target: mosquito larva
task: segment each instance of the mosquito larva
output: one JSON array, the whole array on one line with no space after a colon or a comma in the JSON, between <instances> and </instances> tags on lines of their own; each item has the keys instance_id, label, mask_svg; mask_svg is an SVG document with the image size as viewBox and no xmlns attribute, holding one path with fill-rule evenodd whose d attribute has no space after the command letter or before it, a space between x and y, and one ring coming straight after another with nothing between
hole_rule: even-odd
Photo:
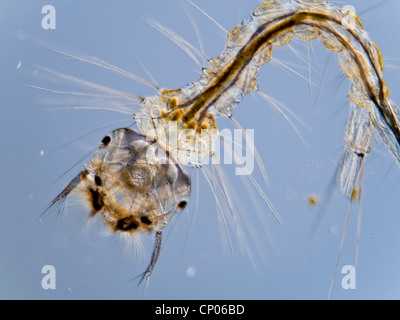
<instances>
[{"instance_id":1,"label":"mosquito larva","mask_svg":"<svg viewBox=\"0 0 400 320\"><path fill-rule=\"evenodd\" d=\"M360 20L354 13L320 0L286 2L270 1L260 4L247 19L228 33L225 49L219 57L209 60L209 68L204 68L199 79L180 88L171 90L160 89L155 95L136 100L141 105L134 117L142 136L128 129L119 129L104 138L100 147L87 166L52 202L55 203L66 197L76 188L85 194L92 208L92 214L100 214L104 223L119 232L131 232L134 236L141 232L156 231L156 240L151 262L144 276L150 276L158 257L161 241L161 230L177 212L185 207L189 199L190 182L180 165L199 167L214 156L215 141L218 137L218 128L215 120L219 117L231 117L234 109L240 102L243 96L258 89L257 80L259 68L270 61L275 47L287 45L295 37L309 41L317 38L331 52L338 53L340 66L353 85L349 93L351 110L345 135L345 151L337 171L336 179L342 193L354 201L360 198L360 177L364 160L372 148L372 135L376 131L396 160L400 163L400 136L399 109L389 97L389 89L383 79L383 62L381 53L375 44L371 41ZM155 142L159 149L165 151L167 164L163 166L157 162L153 163L145 156L150 148L149 140ZM317 204L317 197L308 198L308 203L312 206ZM153 184L154 179L161 179L161 184ZM183 45L184 41L174 39ZM198 148L203 143L206 147Z\"/></svg>"}]
</instances>

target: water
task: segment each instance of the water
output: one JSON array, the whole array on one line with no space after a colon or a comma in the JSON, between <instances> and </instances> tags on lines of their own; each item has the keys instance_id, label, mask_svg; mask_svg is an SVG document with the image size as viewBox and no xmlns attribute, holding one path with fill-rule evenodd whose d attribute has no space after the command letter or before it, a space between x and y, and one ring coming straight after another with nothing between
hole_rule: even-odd
<instances>
[{"instance_id":1,"label":"water","mask_svg":"<svg viewBox=\"0 0 400 320\"><path fill-rule=\"evenodd\" d=\"M65 6L57 5L57 30L43 30L40 25L42 4L28 3L17 6L12 2L5 3L2 15L7 26L1 31L8 44L8 50L1 53L5 73L2 78L4 109L1 144L4 151L1 156L3 182L0 187L4 204L0 227L2 265L0 269L1 288L0 295L5 298L143 298L143 291L129 280L141 273L147 265L152 245L151 238L146 245L147 256L138 262L134 259L122 261L118 240L99 237L97 225L90 226L82 232L83 219L79 210L63 216L58 224L55 216L44 216L39 223L37 218L52 198L82 169L88 158L53 184L54 180L97 147L99 139L116 127L103 128L57 149L61 145L103 124L121 119L121 115L101 111L91 112L44 112L50 107L33 101L49 98L49 94L24 87L23 82L49 88L49 81L41 81L32 64L38 64L136 95L151 95L152 89L81 63L76 63L32 43L38 39L50 46L55 45L98 57L146 78L142 63L161 86L176 88L198 79L200 70L187 55L140 19L150 17L163 23L196 45L195 33L178 2L151 1L140 5L121 1L118 5L103 3L94 9L87 3ZM261 99L247 96L233 114L244 128L255 128L255 144L268 171L271 186L266 192L284 220L283 229L271 217L267 218L273 249L265 245L266 266L258 262L258 275L254 271L250 262L236 249L234 257L223 249L213 196L204 178L199 181L200 199L195 220L195 190L187 214L182 216L167 229L163 249L145 298L326 298L337 255L348 203L336 191L315 237L308 243L305 237L319 209L306 203L309 196L315 194L321 199L332 177L341 154L344 129L348 111L347 102L348 82L341 79L336 57L331 57L320 94L320 80L330 54L320 46L313 45L313 68L310 79L317 84L309 90L309 84L292 72L269 64L261 70L258 83L265 92L282 102L302 118L310 129L298 126L307 144L302 145L292 127ZM399 276L397 213L398 171L384 147L375 150L366 160L363 197L363 218L357 276L357 289L345 291L340 286L340 266L353 263L356 212L352 215L336 282L332 294L332 298L398 298ZM386 59L385 78L391 89L393 101L400 101L396 88L399 71L387 65L396 66L398 53L396 17L400 7L395 1L360 16L371 37L377 43ZM198 4L229 31L253 11L258 3L222 2L217 4L205 2ZM203 16L188 6L200 30L208 57L217 57L224 47L225 39L220 30ZM44 291L41 286L42 266L54 265L57 271L57 289ZM283 61L296 64L306 78L308 68L283 47L276 56ZM252 197L242 197L247 219L251 219L254 206ZM239 177L231 176L238 195L242 195L245 190ZM51 83L54 90L72 90L65 82ZM354 1L354 6L361 11L369 7L363 1ZM189 279L185 272L192 265L197 273ZM306 54L305 42L298 42L294 46ZM261 209L269 216L268 210L256 194ZM334 236L329 232L335 225L339 229ZM219 127L229 126L229 122L221 120Z\"/></svg>"}]
</instances>

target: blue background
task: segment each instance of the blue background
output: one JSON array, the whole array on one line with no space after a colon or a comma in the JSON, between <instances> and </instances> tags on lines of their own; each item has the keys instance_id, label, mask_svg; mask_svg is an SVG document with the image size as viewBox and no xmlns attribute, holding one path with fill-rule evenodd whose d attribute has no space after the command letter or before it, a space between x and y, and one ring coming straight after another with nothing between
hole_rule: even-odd
<instances>
[{"instance_id":1,"label":"blue background","mask_svg":"<svg viewBox=\"0 0 400 320\"><path fill-rule=\"evenodd\" d=\"M248 95L234 112L234 117L246 128L255 129L255 144L268 171L270 186L264 189L285 222L279 225L253 188L252 196L246 195L246 181L232 174L232 167L226 167L234 197L242 203L240 212L243 223L255 225L254 231L245 235L260 246L253 265L233 240L234 254L224 248L225 233L219 224L214 197L201 172L188 169L194 183L189 207L166 228L165 240L159 261L146 291L131 280L146 268L152 249L152 237L144 237L145 247L142 258L137 260L133 253L123 260L118 238L101 236L101 225L94 223L85 228L85 212L71 208L58 219L55 210L37 220L49 203L88 161L88 157L63 176L65 172L94 149L105 134L118 127L131 125L132 121L111 125L83 136L83 134L107 123L130 117L125 115L103 111L47 111L67 105L69 97L29 88L26 84L64 91L86 91L54 77L48 77L38 69L39 65L133 94L143 96L152 95L154 90L105 70L66 58L48 49L52 48L99 58L148 79L141 63L163 88L177 88L198 79L200 70L182 50L146 23L148 17L156 20L198 46L196 34L183 8L187 9L198 26L207 57L216 57L224 50L226 36L209 20L185 1L52 1L2 0L0 6L0 68L1 72L0 161L0 299L326 299L337 257L349 201L335 192L315 236L307 241L307 236L319 210L307 204L307 198L314 193L321 199L333 176L342 151L344 130L348 112L347 94L350 82L342 76L335 53L331 55L315 40L311 48L311 91L307 81L290 71L271 62L261 69L258 81L261 90L283 103L307 124L296 123L306 143L302 144L288 122L260 97ZM379 140L374 142L374 151L366 158L362 207L363 214L355 290L343 290L341 286L341 266L352 264L355 245L357 207L353 209L332 294L333 299L400 299L400 214L400 171ZM390 87L393 100L400 104L399 58L400 2L391 1L375 8L381 1L349 1L338 5L354 5L372 39L378 44L385 60L385 79ZM257 7L258 1L223 0L213 1L203 0L195 2L229 31ZM308 66L285 46L274 51L273 56L308 79ZM41 29L42 7L50 3L56 7L56 30ZM56 290L42 290L42 266L51 264L56 268ZM295 39L291 44L307 61L308 43ZM232 127L227 119L218 119L219 128ZM259 227L257 209L267 227ZM190 278L186 270L194 268L196 273ZM329 59L325 80L321 80ZM254 172L258 181L262 181L258 172ZM43 103L49 99L55 99L54 103Z\"/></svg>"}]
</instances>

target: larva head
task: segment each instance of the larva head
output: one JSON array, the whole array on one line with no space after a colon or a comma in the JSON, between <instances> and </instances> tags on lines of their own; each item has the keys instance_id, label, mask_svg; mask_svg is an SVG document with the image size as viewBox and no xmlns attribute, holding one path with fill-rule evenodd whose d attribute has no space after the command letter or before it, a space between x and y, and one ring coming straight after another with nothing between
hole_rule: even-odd
<instances>
[{"instance_id":1,"label":"larva head","mask_svg":"<svg viewBox=\"0 0 400 320\"><path fill-rule=\"evenodd\" d=\"M146 232L160 229L167 224L174 215L182 209L189 199L190 191L190 179L183 171L178 164L173 163L166 153L162 154L162 150L153 142L149 142L141 135L127 128L123 128L114 131L103 138L97 151L92 158L83 172L75 180L74 184L69 187L69 191L59 194L65 197L73 190L82 194L91 208L91 215L99 215L104 223L110 227L112 231L118 231L130 233L139 232Z\"/></svg>"}]
</instances>

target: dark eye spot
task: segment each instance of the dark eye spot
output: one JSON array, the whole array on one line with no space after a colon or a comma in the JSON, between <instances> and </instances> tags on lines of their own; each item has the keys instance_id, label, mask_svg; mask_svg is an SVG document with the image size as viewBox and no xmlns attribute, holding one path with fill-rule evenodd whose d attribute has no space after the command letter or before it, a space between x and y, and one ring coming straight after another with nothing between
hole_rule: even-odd
<instances>
[{"instance_id":1,"label":"dark eye spot","mask_svg":"<svg viewBox=\"0 0 400 320\"><path fill-rule=\"evenodd\" d=\"M110 136L105 136L102 141L102 145L105 146L106 146L110 143L111 139Z\"/></svg>"},{"instance_id":2,"label":"dark eye spot","mask_svg":"<svg viewBox=\"0 0 400 320\"><path fill-rule=\"evenodd\" d=\"M101 178L97 175L96 175L94 180L96 185L98 186L102 186L102 182Z\"/></svg>"},{"instance_id":3,"label":"dark eye spot","mask_svg":"<svg viewBox=\"0 0 400 320\"><path fill-rule=\"evenodd\" d=\"M96 212L100 211L104 205L103 199L98 191L91 189L89 189L89 190L91 194L92 201L92 205L93 207Z\"/></svg>"},{"instance_id":4,"label":"dark eye spot","mask_svg":"<svg viewBox=\"0 0 400 320\"><path fill-rule=\"evenodd\" d=\"M152 224L151 220L146 216L142 216L140 219L143 224L150 225Z\"/></svg>"},{"instance_id":5,"label":"dark eye spot","mask_svg":"<svg viewBox=\"0 0 400 320\"><path fill-rule=\"evenodd\" d=\"M127 217L129 218L120 219L117 223L116 228L117 230L126 231L134 230L138 228L138 223L132 218L134 217Z\"/></svg>"},{"instance_id":6,"label":"dark eye spot","mask_svg":"<svg viewBox=\"0 0 400 320\"><path fill-rule=\"evenodd\" d=\"M184 209L186 207L187 203L187 201L183 201L179 202L177 206L179 210Z\"/></svg>"}]
</instances>

